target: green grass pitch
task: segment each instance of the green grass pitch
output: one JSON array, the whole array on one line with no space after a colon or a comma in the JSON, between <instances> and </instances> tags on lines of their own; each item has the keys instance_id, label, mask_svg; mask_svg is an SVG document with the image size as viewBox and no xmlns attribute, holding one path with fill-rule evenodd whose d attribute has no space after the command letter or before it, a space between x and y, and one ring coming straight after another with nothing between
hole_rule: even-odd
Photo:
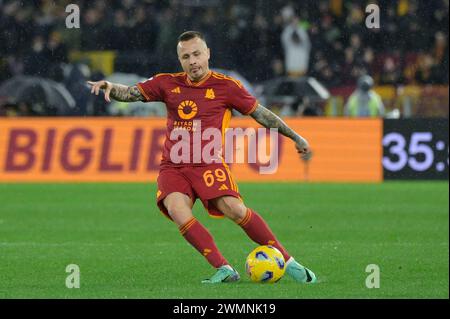
<instances>
[{"instance_id":1,"label":"green grass pitch","mask_svg":"<svg viewBox=\"0 0 450 319\"><path fill-rule=\"evenodd\" d=\"M213 270L197 252L185 242L174 225L160 214L154 202L156 185L147 184L0 184L0 298L288 298L449 298L449 233L448 182L386 182L381 184L306 184L284 183L263 184L241 183L240 189L247 205L258 211L264 217L287 249L300 261L315 271L321 282L315 285L299 285L287 277L272 286L251 283L244 271L245 257L256 246L246 236L242 230L230 221L209 218L198 201L195 206L195 214L208 228L215 237L218 247L243 276L239 283L214 286L204 286L199 281L213 274ZM67 264L77 264L80 268L81 287L77 289L65 288ZM365 284L368 274L365 270L370 263L380 267L380 288L368 289Z\"/></svg>"}]
</instances>

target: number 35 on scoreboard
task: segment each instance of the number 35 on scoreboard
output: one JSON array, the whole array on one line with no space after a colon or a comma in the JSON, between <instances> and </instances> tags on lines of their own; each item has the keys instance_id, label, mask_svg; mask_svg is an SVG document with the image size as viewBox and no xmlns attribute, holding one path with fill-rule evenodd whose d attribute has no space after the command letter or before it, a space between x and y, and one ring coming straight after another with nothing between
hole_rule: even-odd
<instances>
[{"instance_id":1,"label":"number 35 on scoreboard","mask_svg":"<svg viewBox=\"0 0 450 319\"><path fill-rule=\"evenodd\" d=\"M383 155L382 161L385 179L448 179L449 155L449 137L448 124L447 120L441 119L407 119L403 120L384 120Z\"/></svg>"}]
</instances>

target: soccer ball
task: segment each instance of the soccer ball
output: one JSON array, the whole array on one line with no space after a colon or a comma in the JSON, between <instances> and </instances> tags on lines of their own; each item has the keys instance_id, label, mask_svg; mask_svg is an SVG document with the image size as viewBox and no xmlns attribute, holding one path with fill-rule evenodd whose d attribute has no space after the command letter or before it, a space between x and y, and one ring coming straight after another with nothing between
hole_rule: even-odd
<instances>
[{"instance_id":1,"label":"soccer ball","mask_svg":"<svg viewBox=\"0 0 450 319\"><path fill-rule=\"evenodd\" d=\"M285 261L283 256L280 251L276 248L272 246L268 245L264 245L258 247L251 252L248 256L246 260L246 272L250 277L253 282L268 283L274 283L280 280L283 276L285 272Z\"/></svg>"}]
</instances>

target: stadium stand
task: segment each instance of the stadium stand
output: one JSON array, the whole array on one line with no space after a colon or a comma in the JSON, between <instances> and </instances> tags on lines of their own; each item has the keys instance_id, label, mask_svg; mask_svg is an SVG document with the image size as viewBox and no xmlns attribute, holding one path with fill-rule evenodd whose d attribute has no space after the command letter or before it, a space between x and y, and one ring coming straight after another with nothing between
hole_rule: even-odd
<instances>
[{"instance_id":1,"label":"stadium stand","mask_svg":"<svg viewBox=\"0 0 450 319\"><path fill-rule=\"evenodd\" d=\"M381 10L382 24L381 29L366 29L365 24L365 1L330 0L295 2L254 0L232 1L203 0L193 1L164 0L64 1L37 0L33 1L3 0L0 5L0 83L17 75L41 76L66 84L73 63L88 63L91 77L102 78L114 72L135 73L144 78L156 73L178 71L174 46L178 35L187 29L197 29L205 33L209 46L213 48L212 65L219 68L236 70L255 85L286 74L284 66L285 54L281 39L283 32L294 19L298 19L300 28L307 32L311 46L307 75L315 78L333 92L338 102L334 101L335 109L324 114L340 115L345 101L361 75L368 74L374 78L376 86L391 87L395 97L381 94L388 110L402 101L401 92L405 92L403 86L419 86L419 91L426 85L448 86L448 1L381 0L377 2ZM65 6L74 2L79 6L81 14L81 29L67 29ZM103 104L88 108L84 104L77 114L106 115L108 110ZM22 112L7 112L3 109L3 114L19 114ZM441 98L448 103L448 93ZM442 114L448 117L448 107Z\"/></svg>"}]
</instances>

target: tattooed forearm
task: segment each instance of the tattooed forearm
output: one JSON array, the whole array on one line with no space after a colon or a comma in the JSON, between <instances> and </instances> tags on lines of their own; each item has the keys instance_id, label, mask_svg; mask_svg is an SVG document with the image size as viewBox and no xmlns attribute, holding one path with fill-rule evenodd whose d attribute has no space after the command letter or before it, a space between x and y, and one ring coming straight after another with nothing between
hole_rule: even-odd
<instances>
[{"instance_id":1,"label":"tattooed forearm","mask_svg":"<svg viewBox=\"0 0 450 319\"><path fill-rule=\"evenodd\" d=\"M294 131L279 117L271 111L261 105L258 105L254 112L249 115L254 118L258 123L267 128L277 128L279 133L285 136L290 138L295 141L297 141L302 138Z\"/></svg>"},{"instance_id":2,"label":"tattooed forearm","mask_svg":"<svg viewBox=\"0 0 450 319\"><path fill-rule=\"evenodd\" d=\"M124 102L128 102L145 101L145 99L137 87L138 86L133 86L129 87L124 85L113 83L112 82L112 87L110 95L112 98L118 101Z\"/></svg>"}]
</instances>

